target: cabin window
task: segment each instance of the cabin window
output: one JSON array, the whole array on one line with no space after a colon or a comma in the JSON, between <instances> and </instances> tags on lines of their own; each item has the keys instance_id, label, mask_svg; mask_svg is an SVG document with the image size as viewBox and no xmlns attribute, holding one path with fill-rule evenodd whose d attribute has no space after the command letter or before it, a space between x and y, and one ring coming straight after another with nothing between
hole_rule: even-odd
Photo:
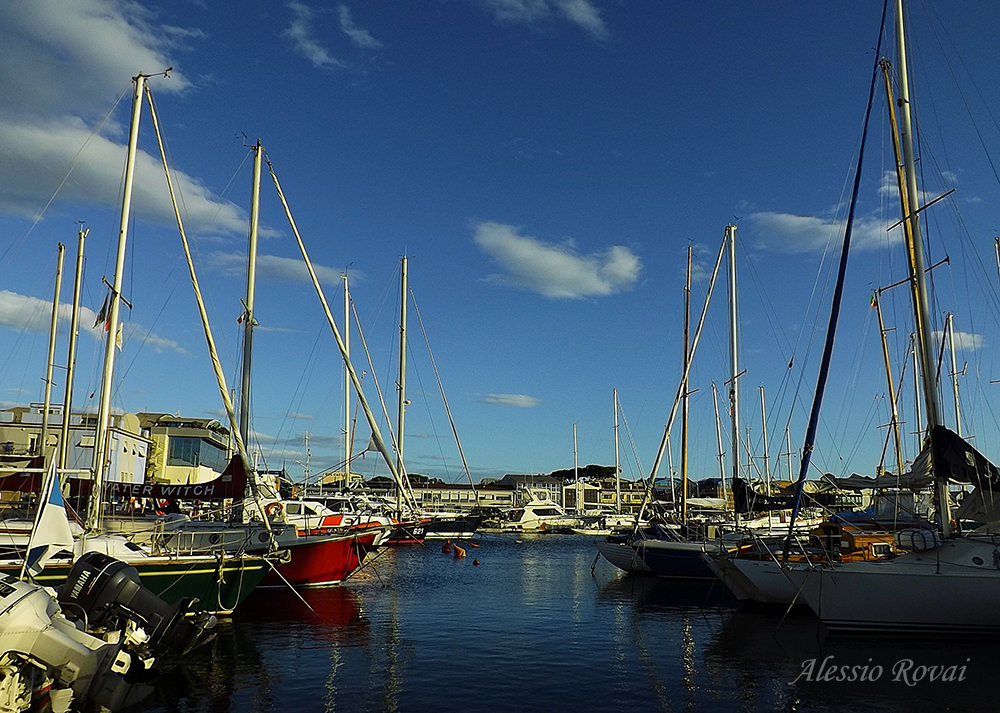
<instances>
[{"instance_id":1,"label":"cabin window","mask_svg":"<svg viewBox=\"0 0 1000 713\"><path fill-rule=\"evenodd\" d=\"M871 550L872 555L876 557L889 557L892 553L892 547L890 543L872 543Z\"/></svg>"},{"instance_id":2,"label":"cabin window","mask_svg":"<svg viewBox=\"0 0 1000 713\"><path fill-rule=\"evenodd\" d=\"M300 505L297 503L288 503L286 506L286 510L287 514L292 515L300 515Z\"/></svg>"}]
</instances>

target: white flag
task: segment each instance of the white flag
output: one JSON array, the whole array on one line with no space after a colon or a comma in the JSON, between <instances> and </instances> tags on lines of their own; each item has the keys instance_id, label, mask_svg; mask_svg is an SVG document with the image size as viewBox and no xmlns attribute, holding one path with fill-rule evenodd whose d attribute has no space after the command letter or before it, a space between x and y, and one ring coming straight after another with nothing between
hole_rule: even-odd
<instances>
[{"instance_id":1,"label":"white flag","mask_svg":"<svg viewBox=\"0 0 1000 713\"><path fill-rule=\"evenodd\" d=\"M49 559L60 550L73 550L73 539L60 486L60 480L56 470L55 458L52 458L39 504L39 512L29 540L26 558L26 567L33 576L40 573Z\"/></svg>"}]
</instances>

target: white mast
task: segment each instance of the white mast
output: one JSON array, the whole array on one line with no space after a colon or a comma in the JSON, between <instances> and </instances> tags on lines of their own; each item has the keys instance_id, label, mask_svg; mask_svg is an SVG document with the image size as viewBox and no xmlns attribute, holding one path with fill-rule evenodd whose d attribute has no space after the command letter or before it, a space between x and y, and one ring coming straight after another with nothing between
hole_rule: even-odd
<instances>
[{"instance_id":1,"label":"white mast","mask_svg":"<svg viewBox=\"0 0 1000 713\"><path fill-rule=\"evenodd\" d=\"M951 372L955 413L956 431L957 435L962 436L962 426L960 404L958 376L960 372L958 371L957 366L954 333L954 314L950 312L946 316L946 328L949 335L951 362Z\"/></svg>"},{"instance_id":2,"label":"white mast","mask_svg":"<svg viewBox=\"0 0 1000 713\"><path fill-rule=\"evenodd\" d=\"M254 156L252 186L252 194L250 214L246 293L243 318L243 345L239 421L239 430L244 443L249 447L250 441L250 430L249 426L252 364L253 335L256 324L254 309L255 301L255 282L258 236L260 184L263 149L259 139L253 147Z\"/></svg>"},{"instance_id":3,"label":"white mast","mask_svg":"<svg viewBox=\"0 0 1000 713\"><path fill-rule=\"evenodd\" d=\"M133 185L142 95L147 76L140 74L133 78L133 101L123 189L123 195L114 278L109 304L108 323L98 409L97 425L95 434L94 453L91 469L93 476L93 490L87 522L88 527L95 530L100 527L104 470L107 457L111 399L114 366L116 354L116 338L119 324L120 300L127 240L127 233Z\"/></svg>"},{"instance_id":4,"label":"white mast","mask_svg":"<svg viewBox=\"0 0 1000 713\"><path fill-rule=\"evenodd\" d=\"M351 417L350 413L351 401L350 397L351 389L350 376L345 364L343 371L344 379L344 446L343 450L344 456L344 478L343 485L345 489L350 486L351 444ZM342 277L344 289L344 331L343 338L346 350L350 355L350 299L348 274L346 269Z\"/></svg>"},{"instance_id":5,"label":"white mast","mask_svg":"<svg viewBox=\"0 0 1000 713\"><path fill-rule=\"evenodd\" d=\"M74 284L74 290L69 333L69 341L63 403L63 416L59 441L58 464L60 471L64 471L66 467L68 437L69 439L69 420L71 412L74 372L75 366L80 295L82 286L82 275L85 240L89 233L89 228L85 230L81 228L78 232L78 248Z\"/></svg>"},{"instance_id":6,"label":"white mast","mask_svg":"<svg viewBox=\"0 0 1000 713\"><path fill-rule=\"evenodd\" d=\"M729 273L730 340L731 378L729 383L730 391L732 482L740 477L740 449L739 394L738 381L739 373L738 350L738 320L736 274L735 251L735 234L738 226L728 225L725 230L728 241Z\"/></svg>"},{"instance_id":7,"label":"white mast","mask_svg":"<svg viewBox=\"0 0 1000 713\"><path fill-rule=\"evenodd\" d=\"M51 393L58 323L58 316L65 247L60 241L57 250L57 266L53 301L52 306L44 392L43 408L40 441L37 445L37 454L45 454L51 403ZM63 419L67 417L64 406Z\"/></svg>"},{"instance_id":8,"label":"white mast","mask_svg":"<svg viewBox=\"0 0 1000 713\"><path fill-rule=\"evenodd\" d=\"M616 506L616 513L620 515L622 511L621 502L620 477L619 431L618 404L618 393L616 387L613 391L614 411L614 462L615 468Z\"/></svg>"},{"instance_id":9,"label":"white mast","mask_svg":"<svg viewBox=\"0 0 1000 713\"><path fill-rule=\"evenodd\" d=\"M762 428L762 442L764 470L765 480L768 494L770 495L772 491L772 487L771 476L769 468L769 453L768 444L766 411L765 390L764 385L759 386L761 406Z\"/></svg>"},{"instance_id":10,"label":"white mast","mask_svg":"<svg viewBox=\"0 0 1000 713\"><path fill-rule=\"evenodd\" d=\"M396 446L396 470L405 483L408 479L405 471L403 454L405 409L407 405L405 380L406 376L406 351L407 347L406 336L406 325L408 277L407 272L408 260L404 254L401 261L401 282L400 323L398 388L398 400ZM397 493L397 509L401 509L402 493Z\"/></svg>"},{"instance_id":11,"label":"white mast","mask_svg":"<svg viewBox=\"0 0 1000 713\"><path fill-rule=\"evenodd\" d=\"M722 431L720 414L718 400L718 391L715 382L712 382L713 399L715 412L717 451L717 455L719 463L719 467L722 495L724 499L727 497L726 492L727 488L726 486L725 453L723 443Z\"/></svg>"}]
</instances>

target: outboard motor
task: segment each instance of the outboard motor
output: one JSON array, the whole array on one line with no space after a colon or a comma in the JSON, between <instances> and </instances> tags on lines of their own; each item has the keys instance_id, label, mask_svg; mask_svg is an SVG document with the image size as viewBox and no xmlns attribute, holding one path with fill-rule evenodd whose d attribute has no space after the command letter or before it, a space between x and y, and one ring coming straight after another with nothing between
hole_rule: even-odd
<instances>
[{"instance_id":1,"label":"outboard motor","mask_svg":"<svg viewBox=\"0 0 1000 713\"><path fill-rule=\"evenodd\" d=\"M78 558L59 594L59 603L71 615L75 612L83 613L90 627L104 629L121 629L129 620L140 622L148 637L150 646L176 654L184 654L203 641L207 632L216 626L215 616L201 614L191 618L184 616L196 600L185 598L170 606L140 583L137 569L127 564L100 552L88 552Z\"/></svg>"},{"instance_id":2,"label":"outboard motor","mask_svg":"<svg viewBox=\"0 0 1000 713\"><path fill-rule=\"evenodd\" d=\"M151 664L160 652L183 653L199 643L214 625L215 618L205 614L190 620L185 617L189 599L169 606L140 584L134 568L103 554L90 553L77 560L58 601L51 589L19 580L10 575L0 576L0 711L25 711L39 709L39 692L49 696L55 709L119 710L135 705L153 691L148 682L156 675Z\"/></svg>"}]
</instances>

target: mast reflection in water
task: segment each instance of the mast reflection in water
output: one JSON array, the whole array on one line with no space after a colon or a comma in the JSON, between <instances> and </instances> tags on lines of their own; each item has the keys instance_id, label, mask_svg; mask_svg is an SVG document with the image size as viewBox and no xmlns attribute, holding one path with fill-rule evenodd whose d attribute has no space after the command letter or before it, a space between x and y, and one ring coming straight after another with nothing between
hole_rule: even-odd
<instances>
[{"instance_id":1,"label":"mast reflection in water","mask_svg":"<svg viewBox=\"0 0 1000 713\"><path fill-rule=\"evenodd\" d=\"M636 711L980 711L993 699L989 641L947 640L827 639L811 615L738 611L721 587L628 576L596 557L594 543L586 537L564 535L487 535L462 560L441 552L440 547L404 547L385 550L356 579L338 587L300 591L260 591L251 596L229 622L221 622L216 639L179 662L160 662L173 667L143 709L156 712L221 713L252 711L432 712L555 711L603 712ZM909 661L908 679L895 677L894 670Z\"/></svg>"}]
</instances>

